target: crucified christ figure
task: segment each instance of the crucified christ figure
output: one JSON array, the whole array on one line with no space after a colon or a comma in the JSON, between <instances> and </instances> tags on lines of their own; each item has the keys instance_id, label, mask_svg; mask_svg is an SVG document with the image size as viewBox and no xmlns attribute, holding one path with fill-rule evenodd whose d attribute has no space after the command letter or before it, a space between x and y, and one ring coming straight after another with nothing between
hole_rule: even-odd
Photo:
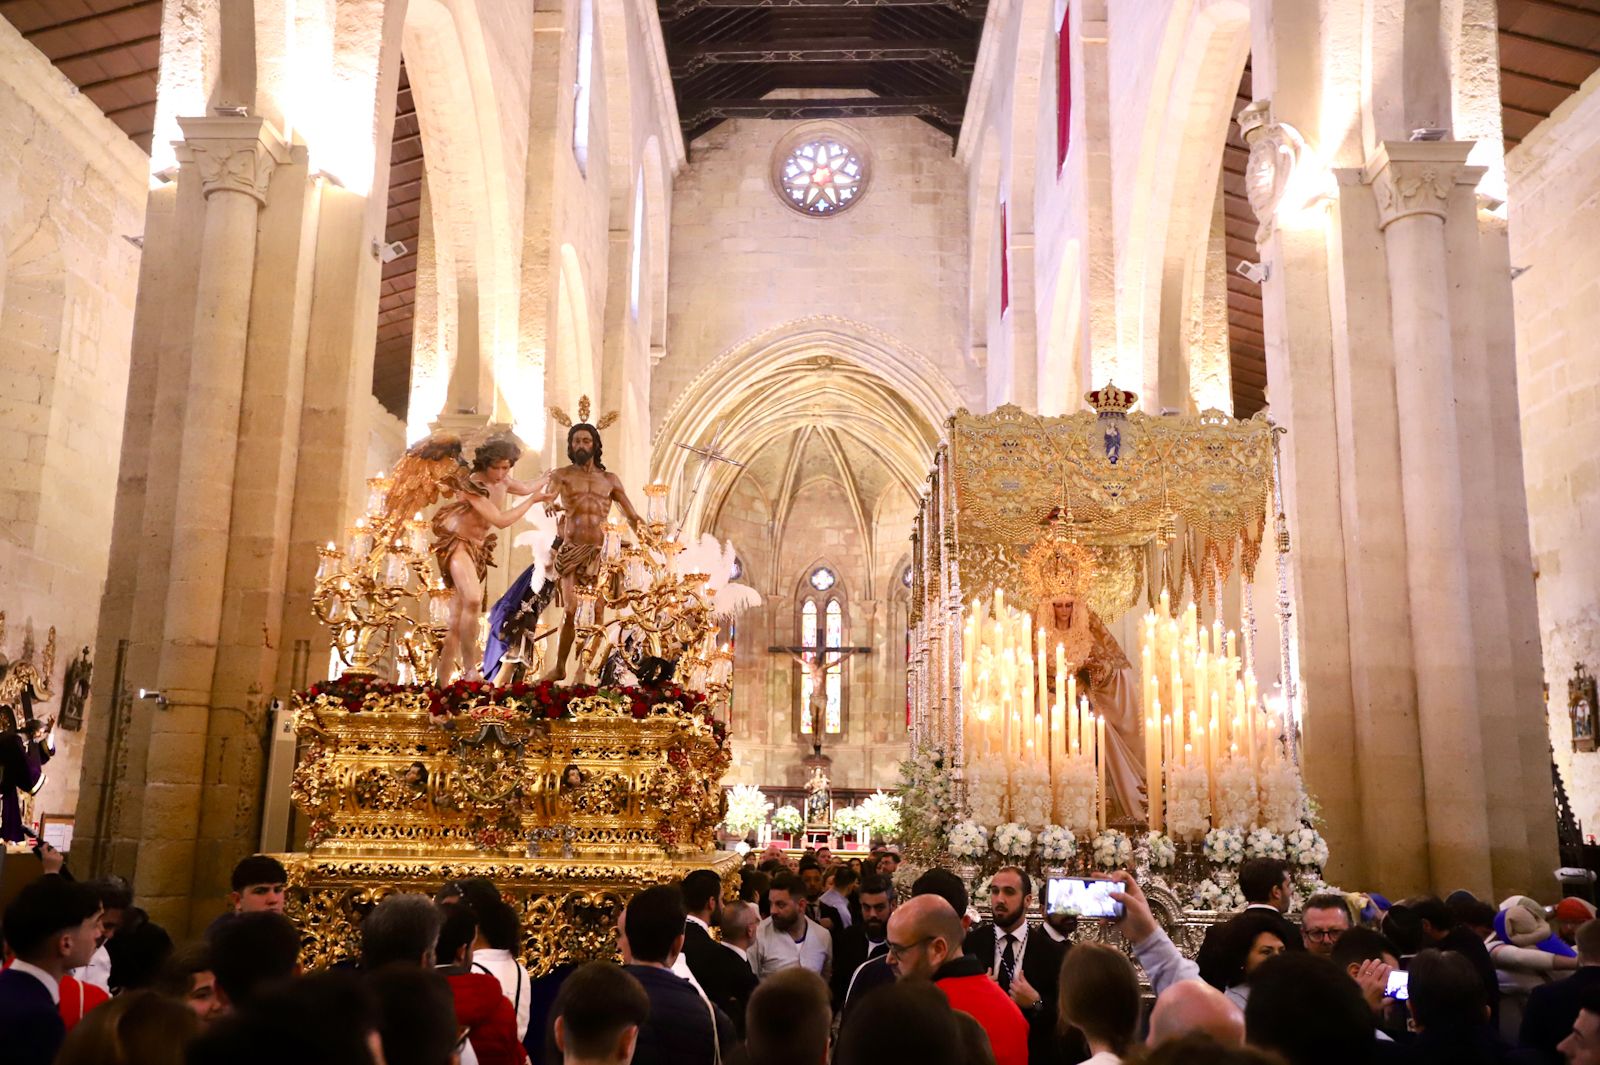
<instances>
[{"instance_id":1,"label":"crucified christ figure","mask_svg":"<svg viewBox=\"0 0 1600 1065\"><path fill-rule=\"evenodd\" d=\"M806 711L810 723L814 749L820 752L822 737L826 722L827 693L826 676L836 666L840 666L854 654L869 653L870 647L770 647L769 652L788 654L805 671L809 669L814 680Z\"/></svg>"}]
</instances>

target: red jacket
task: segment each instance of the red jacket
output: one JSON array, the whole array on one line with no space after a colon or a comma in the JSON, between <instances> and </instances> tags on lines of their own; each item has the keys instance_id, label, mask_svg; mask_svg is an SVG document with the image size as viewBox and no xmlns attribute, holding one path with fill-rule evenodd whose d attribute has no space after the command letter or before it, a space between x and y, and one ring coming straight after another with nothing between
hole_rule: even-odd
<instances>
[{"instance_id":1,"label":"red jacket","mask_svg":"<svg viewBox=\"0 0 1600 1065\"><path fill-rule=\"evenodd\" d=\"M934 975L935 984L946 996L952 1008L966 1013L976 1019L989 1037L996 1065L1029 1065L1029 1027L1027 1019L1012 999L990 977L986 968L978 958L966 954L941 966Z\"/></svg>"},{"instance_id":2,"label":"red jacket","mask_svg":"<svg viewBox=\"0 0 1600 1065\"><path fill-rule=\"evenodd\" d=\"M525 1051L517 1037L515 1012L496 978L486 973L474 972L460 973L446 972L453 994L458 1024L468 1029L468 1039L480 1065L523 1065L527 1060Z\"/></svg>"},{"instance_id":3,"label":"red jacket","mask_svg":"<svg viewBox=\"0 0 1600 1065\"><path fill-rule=\"evenodd\" d=\"M108 1001L109 995L102 989L95 985L79 981L69 974L64 974L59 986L60 999L58 1010L69 1033L88 1011Z\"/></svg>"}]
</instances>

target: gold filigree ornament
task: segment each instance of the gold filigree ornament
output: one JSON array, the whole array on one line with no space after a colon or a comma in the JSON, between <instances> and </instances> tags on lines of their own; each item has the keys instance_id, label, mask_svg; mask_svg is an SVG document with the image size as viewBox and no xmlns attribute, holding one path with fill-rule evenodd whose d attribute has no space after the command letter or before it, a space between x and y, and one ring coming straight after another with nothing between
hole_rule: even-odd
<instances>
[{"instance_id":1,"label":"gold filigree ornament","mask_svg":"<svg viewBox=\"0 0 1600 1065\"><path fill-rule=\"evenodd\" d=\"M580 397L577 407L577 422L561 407L552 405L547 408L549 415L564 428L570 428L575 424L585 424L589 422L591 411L591 401L589 396L585 394ZM595 429L604 430L614 423L618 417L618 412L613 410L603 413L595 424Z\"/></svg>"},{"instance_id":2,"label":"gold filigree ornament","mask_svg":"<svg viewBox=\"0 0 1600 1065\"><path fill-rule=\"evenodd\" d=\"M1053 513L1048 521L1046 534L1033 545L1023 557L1022 570L1032 601L1036 602L1068 595L1081 596L1094 579L1095 571L1093 554L1080 541L1064 504Z\"/></svg>"}]
</instances>

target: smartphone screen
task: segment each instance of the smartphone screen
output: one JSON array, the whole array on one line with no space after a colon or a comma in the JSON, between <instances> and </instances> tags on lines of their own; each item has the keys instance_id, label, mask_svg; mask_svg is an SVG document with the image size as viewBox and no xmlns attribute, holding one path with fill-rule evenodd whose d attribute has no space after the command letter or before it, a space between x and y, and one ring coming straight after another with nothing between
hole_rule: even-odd
<instances>
[{"instance_id":1,"label":"smartphone screen","mask_svg":"<svg viewBox=\"0 0 1600 1065\"><path fill-rule=\"evenodd\" d=\"M1059 914L1098 919L1118 919L1123 916L1124 906L1109 896L1120 888L1116 881L1071 877L1051 877L1046 882L1045 909L1047 914Z\"/></svg>"},{"instance_id":2,"label":"smartphone screen","mask_svg":"<svg viewBox=\"0 0 1600 1065\"><path fill-rule=\"evenodd\" d=\"M1385 996L1401 1001L1408 999L1409 993L1408 987L1409 973L1403 970L1395 969L1389 975L1385 990Z\"/></svg>"}]
</instances>

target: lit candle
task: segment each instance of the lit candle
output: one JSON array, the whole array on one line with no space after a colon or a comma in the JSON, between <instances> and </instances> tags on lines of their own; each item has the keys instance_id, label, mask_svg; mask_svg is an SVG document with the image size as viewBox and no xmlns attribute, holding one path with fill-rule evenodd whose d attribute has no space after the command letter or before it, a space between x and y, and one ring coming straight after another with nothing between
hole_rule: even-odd
<instances>
[{"instance_id":1,"label":"lit candle","mask_svg":"<svg viewBox=\"0 0 1600 1065\"><path fill-rule=\"evenodd\" d=\"M1081 725L1078 700L1076 692L1076 681L1075 674L1069 674L1067 684L1067 701L1072 710L1070 730L1070 741L1072 754L1076 756L1079 752L1080 746L1080 729Z\"/></svg>"},{"instance_id":2,"label":"lit candle","mask_svg":"<svg viewBox=\"0 0 1600 1065\"><path fill-rule=\"evenodd\" d=\"M1099 805L1098 825L1102 832L1107 826L1106 763L1106 723L1104 715L1100 715L1095 718L1096 730L1097 770Z\"/></svg>"},{"instance_id":3,"label":"lit candle","mask_svg":"<svg viewBox=\"0 0 1600 1065\"><path fill-rule=\"evenodd\" d=\"M1153 707L1148 719L1148 727L1151 734L1147 743L1147 772L1148 818L1151 829L1158 832L1162 830L1163 818L1162 767L1161 757L1163 738L1162 718L1160 700L1158 695L1153 702Z\"/></svg>"}]
</instances>

